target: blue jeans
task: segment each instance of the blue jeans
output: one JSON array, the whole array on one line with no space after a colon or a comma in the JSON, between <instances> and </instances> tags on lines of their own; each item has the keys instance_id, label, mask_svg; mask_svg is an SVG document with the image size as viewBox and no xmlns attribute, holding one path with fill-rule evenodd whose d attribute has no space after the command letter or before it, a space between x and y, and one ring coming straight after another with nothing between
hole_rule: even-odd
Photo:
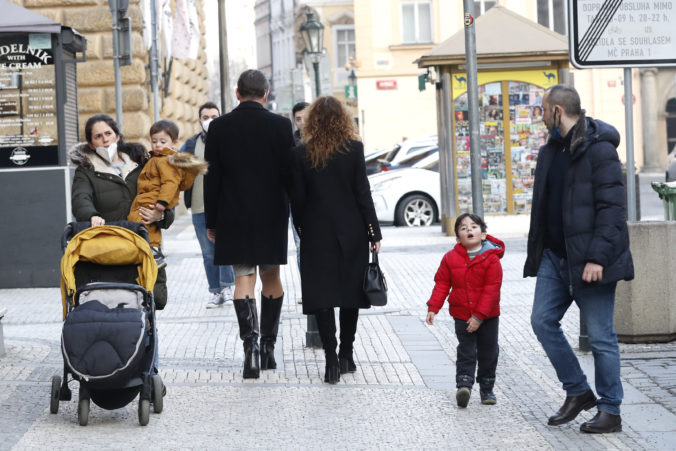
<instances>
[{"instance_id":1,"label":"blue jeans","mask_svg":"<svg viewBox=\"0 0 676 451\"><path fill-rule=\"evenodd\" d=\"M598 397L598 411L619 415L623 392L620 376L620 356L616 333L613 324L613 316L616 282L599 285L595 284L573 289L571 294L568 261L545 249L538 272L531 321L532 328L551 362L568 396L578 396L590 388L576 356L561 329L560 322L573 301L578 305L581 317L586 323L594 360L596 390Z\"/></svg>"},{"instance_id":2,"label":"blue jeans","mask_svg":"<svg viewBox=\"0 0 676 451\"><path fill-rule=\"evenodd\" d=\"M205 217L204 213L192 214L192 219L198 241L202 250L203 261L209 288L209 292L214 293L218 293L225 287L234 286L235 282L233 267L229 265L214 265L214 259L215 245L207 238Z\"/></svg>"}]
</instances>

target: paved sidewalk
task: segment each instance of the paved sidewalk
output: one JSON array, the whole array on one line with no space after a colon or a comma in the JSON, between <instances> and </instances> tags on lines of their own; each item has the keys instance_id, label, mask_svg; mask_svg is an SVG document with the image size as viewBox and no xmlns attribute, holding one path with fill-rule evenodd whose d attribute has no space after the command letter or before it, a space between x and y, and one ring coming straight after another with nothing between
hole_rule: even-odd
<instances>
[{"instance_id":1,"label":"paved sidewalk","mask_svg":"<svg viewBox=\"0 0 676 451\"><path fill-rule=\"evenodd\" d=\"M553 370L531 330L529 320L535 279L522 279L528 217L487 217L489 231L506 242L500 338L501 350L496 388L497 406L481 406L476 389L466 410L454 405L455 339L448 313L440 314L434 327L424 325L425 307L439 260L452 241L439 233L439 226L419 229L385 228L381 260L390 288L389 306L362 311L354 350L359 372L344 376L336 387L323 383L324 352L304 347L306 321L296 300L301 297L293 243L282 276L286 291L277 350L279 369L263 372L260 380L241 379L242 349L232 305L206 310L207 288L199 248L188 216L181 216L165 237L170 296L167 308L158 314L161 374L168 388L163 414L151 414L149 426L138 426L136 400L123 409L108 412L92 404L89 426L77 426L77 400L61 403L58 415L48 413L50 378L61 371L60 339L61 313L59 289L0 289L0 309L9 309L3 321L7 355L0 359L0 449L228 449L456 449L473 447L480 449L675 449L676 441L676 343L653 345L622 345L622 374L625 392L622 434L590 435L579 433L579 425L596 412L585 412L567 426L547 427L547 417L559 408L564 396ZM578 316L574 306L564 320L564 329L571 342L577 344ZM592 355L579 355L588 376L593 379Z\"/></svg>"}]
</instances>

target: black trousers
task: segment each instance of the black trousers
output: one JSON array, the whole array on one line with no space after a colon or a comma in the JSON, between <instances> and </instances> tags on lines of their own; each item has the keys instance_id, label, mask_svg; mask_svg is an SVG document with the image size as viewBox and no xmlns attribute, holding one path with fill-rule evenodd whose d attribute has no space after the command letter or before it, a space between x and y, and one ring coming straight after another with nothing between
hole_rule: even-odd
<instances>
[{"instance_id":1,"label":"black trousers","mask_svg":"<svg viewBox=\"0 0 676 451\"><path fill-rule=\"evenodd\" d=\"M471 334L467 332L467 324L466 320L455 319L455 332L458 340L456 368L456 381L457 387L469 387L473 385L476 368L478 362L477 382L481 382L495 379L499 351L498 340L499 317L485 319L477 330Z\"/></svg>"}]
</instances>

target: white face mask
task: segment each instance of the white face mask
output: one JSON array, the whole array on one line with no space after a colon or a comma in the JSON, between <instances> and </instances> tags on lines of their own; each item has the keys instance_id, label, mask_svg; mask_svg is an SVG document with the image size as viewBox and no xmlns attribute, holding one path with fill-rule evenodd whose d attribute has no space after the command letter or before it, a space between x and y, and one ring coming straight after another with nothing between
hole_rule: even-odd
<instances>
[{"instance_id":1,"label":"white face mask","mask_svg":"<svg viewBox=\"0 0 676 451\"><path fill-rule=\"evenodd\" d=\"M113 162L113 159L117 151L117 144L116 142L111 144L108 148L101 146L96 149L97 154L98 154L103 158L107 159L109 162Z\"/></svg>"},{"instance_id":2,"label":"white face mask","mask_svg":"<svg viewBox=\"0 0 676 451\"><path fill-rule=\"evenodd\" d=\"M204 131L206 134L208 131L208 130L210 123L214 120L212 119L207 119L209 120L202 121L201 124Z\"/></svg>"}]
</instances>

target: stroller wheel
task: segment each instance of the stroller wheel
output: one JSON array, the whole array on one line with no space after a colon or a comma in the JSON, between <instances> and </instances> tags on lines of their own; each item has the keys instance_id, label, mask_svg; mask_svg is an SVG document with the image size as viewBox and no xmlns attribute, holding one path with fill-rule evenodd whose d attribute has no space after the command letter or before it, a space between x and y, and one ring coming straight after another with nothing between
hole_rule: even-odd
<instances>
[{"instance_id":1,"label":"stroller wheel","mask_svg":"<svg viewBox=\"0 0 676 451\"><path fill-rule=\"evenodd\" d=\"M139 399L138 414L139 423L141 426L145 426L149 423L150 411L150 401L145 399Z\"/></svg>"},{"instance_id":2,"label":"stroller wheel","mask_svg":"<svg viewBox=\"0 0 676 451\"><path fill-rule=\"evenodd\" d=\"M58 413L59 408L60 392L61 381L61 377L57 376L53 376L52 379L51 389L50 408L50 413L54 414Z\"/></svg>"},{"instance_id":3,"label":"stroller wheel","mask_svg":"<svg viewBox=\"0 0 676 451\"><path fill-rule=\"evenodd\" d=\"M155 413L161 413L163 409L163 397L164 385L160 376L156 374L152 376L152 397L153 409Z\"/></svg>"},{"instance_id":4,"label":"stroller wheel","mask_svg":"<svg viewBox=\"0 0 676 451\"><path fill-rule=\"evenodd\" d=\"M90 399L87 398L83 399L79 399L78 406L78 421L81 426L85 426L88 424L88 420L90 407Z\"/></svg>"}]
</instances>

